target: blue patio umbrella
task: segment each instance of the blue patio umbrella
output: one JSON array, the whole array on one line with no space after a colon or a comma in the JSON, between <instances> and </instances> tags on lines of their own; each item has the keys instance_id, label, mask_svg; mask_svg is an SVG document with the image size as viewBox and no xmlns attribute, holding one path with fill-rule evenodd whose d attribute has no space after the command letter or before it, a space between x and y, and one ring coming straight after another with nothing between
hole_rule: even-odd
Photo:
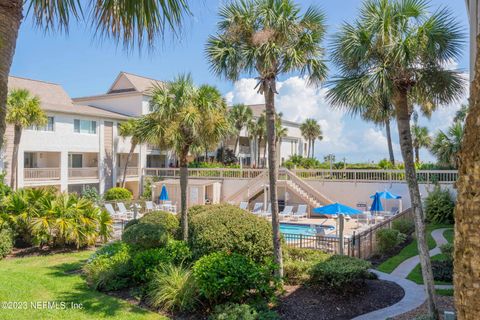
<instances>
[{"instance_id":1,"label":"blue patio umbrella","mask_svg":"<svg viewBox=\"0 0 480 320\"><path fill-rule=\"evenodd\" d=\"M356 209L342 204L337 202L332 204L321 207L313 208L312 212L317 214L330 215L344 214L349 215L361 214L363 212L361 211Z\"/></svg>"},{"instance_id":2,"label":"blue patio umbrella","mask_svg":"<svg viewBox=\"0 0 480 320\"><path fill-rule=\"evenodd\" d=\"M169 200L168 193L165 185L163 183L162 187L161 192L159 196L159 201L165 201Z\"/></svg>"},{"instance_id":3,"label":"blue patio umbrella","mask_svg":"<svg viewBox=\"0 0 480 320\"><path fill-rule=\"evenodd\" d=\"M369 197L373 199L377 194L379 194L380 199L401 199L402 197L398 195L395 195L388 191L389 190L385 190L382 192L377 192Z\"/></svg>"},{"instance_id":4,"label":"blue patio umbrella","mask_svg":"<svg viewBox=\"0 0 480 320\"><path fill-rule=\"evenodd\" d=\"M380 196L381 196L379 192L376 192L373 199L374 199L372 205L370 209L371 212L379 212L384 211L384 209L382 205Z\"/></svg>"}]
</instances>

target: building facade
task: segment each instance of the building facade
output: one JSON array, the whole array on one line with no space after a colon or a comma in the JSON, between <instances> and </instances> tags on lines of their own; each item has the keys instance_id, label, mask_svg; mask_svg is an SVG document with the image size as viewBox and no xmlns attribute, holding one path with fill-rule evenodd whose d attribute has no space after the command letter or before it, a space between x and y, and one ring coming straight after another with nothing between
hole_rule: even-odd
<instances>
[{"instance_id":1,"label":"building facade","mask_svg":"<svg viewBox=\"0 0 480 320\"><path fill-rule=\"evenodd\" d=\"M19 148L17 179L19 187L56 186L60 191L81 192L87 187L94 187L101 193L110 188L119 184L122 179L126 159L131 147L130 140L118 136L118 126L123 121L141 116L150 112L150 88L163 83L157 80L121 72L106 93L97 95L72 99L60 85L46 82L9 76L9 90L21 88L40 98L42 108L48 116L48 124L41 128L24 128ZM126 178L126 187L136 195L140 193L142 172L144 168L161 168L176 165L175 155L170 150L163 150L147 145L139 145L135 149L127 167ZM287 136L283 138L280 144L279 161L285 161L293 154L303 155L306 147L300 133L299 124L284 119L283 124L288 130ZM239 157L245 166L259 166L264 164L258 163L256 153L259 147L263 156L265 146L264 142L259 146L249 139L247 129L242 129L239 150ZM4 149L1 164L6 173L6 182L10 180L13 145L13 126L8 126L6 134L6 145ZM252 105L254 117L258 117L264 109L263 105ZM227 148L235 149L235 139L227 142Z\"/></svg>"}]
</instances>

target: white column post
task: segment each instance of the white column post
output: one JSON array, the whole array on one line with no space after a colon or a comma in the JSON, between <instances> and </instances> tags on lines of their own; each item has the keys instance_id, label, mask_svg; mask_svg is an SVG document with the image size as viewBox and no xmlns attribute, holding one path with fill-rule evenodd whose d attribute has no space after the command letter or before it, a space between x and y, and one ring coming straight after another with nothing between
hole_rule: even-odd
<instances>
[{"instance_id":1,"label":"white column post","mask_svg":"<svg viewBox=\"0 0 480 320\"><path fill-rule=\"evenodd\" d=\"M60 188L61 192L67 192L68 190L68 182L69 176L68 178L69 170L69 165L68 161L69 159L68 155L69 155L68 151L61 151L60 154Z\"/></svg>"},{"instance_id":2,"label":"white column post","mask_svg":"<svg viewBox=\"0 0 480 320\"><path fill-rule=\"evenodd\" d=\"M105 191L105 173L104 169L105 165L105 156L104 135L104 123L103 121L99 121L98 130L99 143L98 158L98 163L99 185L99 194L103 195Z\"/></svg>"},{"instance_id":3,"label":"white column post","mask_svg":"<svg viewBox=\"0 0 480 320\"><path fill-rule=\"evenodd\" d=\"M17 176L17 187L19 188L23 188L25 184L24 183L24 150L20 146L18 154L18 158L17 171L18 171ZM6 181L7 184L11 183L8 181L9 182Z\"/></svg>"}]
</instances>

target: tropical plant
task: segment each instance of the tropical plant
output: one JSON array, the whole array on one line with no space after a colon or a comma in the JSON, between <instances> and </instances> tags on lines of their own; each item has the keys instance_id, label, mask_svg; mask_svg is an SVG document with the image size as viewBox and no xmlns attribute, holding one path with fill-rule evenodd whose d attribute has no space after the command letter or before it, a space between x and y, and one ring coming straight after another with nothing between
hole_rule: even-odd
<instances>
[{"instance_id":1,"label":"tropical plant","mask_svg":"<svg viewBox=\"0 0 480 320\"><path fill-rule=\"evenodd\" d=\"M460 72L446 67L448 63L457 59L461 53L463 34L459 25L453 18L447 9L438 10L433 13L428 13L429 1L417 0L368 0L364 2L359 17L352 23L344 23L334 39L332 51L332 59L339 71L339 76L332 81L338 95L334 102L350 109L355 107L341 101L340 94L352 96L359 92L373 92L375 88L382 88L387 92L395 111L403 160L405 165L406 177L412 200L412 208L414 212L422 272L426 285L428 299L427 304L429 312L433 317L438 317L435 299L435 291L425 232L424 217L413 157L413 146L410 128L411 108L412 104L418 104L423 112L428 116L439 104L448 104L460 98L464 88L464 81Z\"/></svg>"},{"instance_id":2,"label":"tropical plant","mask_svg":"<svg viewBox=\"0 0 480 320\"><path fill-rule=\"evenodd\" d=\"M310 84L319 84L326 76L326 66L323 60L323 50L320 44L324 35L324 15L316 7L310 7L302 14L299 6L291 0L237 0L224 5L220 10L220 21L218 25L218 33L210 37L207 44L206 53L212 69L215 74L234 81L244 72L257 75L259 82L257 86L259 94L264 95L266 110L269 179L270 187L270 201L272 205L272 219L275 262L278 266L279 276L283 273L278 211L277 180L278 168L275 138L275 108L276 80L279 75L299 71L303 75L307 75Z\"/></svg>"},{"instance_id":3,"label":"tropical plant","mask_svg":"<svg viewBox=\"0 0 480 320\"><path fill-rule=\"evenodd\" d=\"M435 186L433 191L429 192L424 202L426 217L427 221L437 224L450 224L454 223L454 214L455 202L453 196L447 188L443 189L439 186Z\"/></svg>"},{"instance_id":4,"label":"tropical plant","mask_svg":"<svg viewBox=\"0 0 480 320\"><path fill-rule=\"evenodd\" d=\"M458 121L451 125L446 132L439 130L435 136L430 150L440 164L445 165L449 165L455 168L458 168L459 162L459 153L461 146L464 134L464 126L462 122Z\"/></svg>"},{"instance_id":5,"label":"tropical plant","mask_svg":"<svg viewBox=\"0 0 480 320\"><path fill-rule=\"evenodd\" d=\"M412 139L413 147L415 155L415 161L416 163L420 163L420 159L419 152L421 148L428 148L431 146L432 140L429 134L428 129L429 128L422 126L417 125L419 124L415 124L411 126Z\"/></svg>"},{"instance_id":6,"label":"tropical plant","mask_svg":"<svg viewBox=\"0 0 480 320\"><path fill-rule=\"evenodd\" d=\"M318 140L322 140L323 138L321 127L319 123L314 119L308 118L310 119L307 119L302 123L300 127L301 133L304 138L304 139L308 141L308 146L307 157L310 158L310 157L314 158L314 148L315 140L320 139Z\"/></svg>"},{"instance_id":7,"label":"tropical plant","mask_svg":"<svg viewBox=\"0 0 480 320\"><path fill-rule=\"evenodd\" d=\"M7 109L6 122L14 126L14 136L13 151L11 169L11 186L13 189L17 189L18 161L18 154L23 128L31 126L41 126L45 124L47 120L46 115L41 108L39 98L31 95L29 91L24 89L14 89L9 93L7 101Z\"/></svg>"},{"instance_id":8,"label":"tropical plant","mask_svg":"<svg viewBox=\"0 0 480 320\"><path fill-rule=\"evenodd\" d=\"M143 137L136 131L139 121L136 119L129 119L129 120L121 123L118 131L118 135L124 139L130 138L130 148L129 152L125 161L122 178L121 187L124 188L125 184L128 166L132 155L137 145L143 142Z\"/></svg>"},{"instance_id":9,"label":"tropical plant","mask_svg":"<svg viewBox=\"0 0 480 320\"><path fill-rule=\"evenodd\" d=\"M464 122L468 114L469 110L469 105L467 104L462 104L460 108L455 114L453 121L456 122Z\"/></svg>"},{"instance_id":10,"label":"tropical plant","mask_svg":"<svg viewBox=\"0 0 480 320\"><path fill-rule=\"evenodd\" d=\"M173 81L161 86L154 87L152 91L152 98L150 102L153 112L140 118L139 133L151 144L173 150L178 157L180 166L181 210L181 223L183 239L188 240L187 197L188 173L188 154L196 147L203 144L204 140L220 142L230 132L231 126L226 114L226 104L219 91L213 87L206 84L196 88L190 75L180 75Z\"/></svg>"},{"instance_id":11,"label":"tropical plant","mask_svg":"<svg viewBox=\"0 0 480 320\"><path fill-rule=\"evenodd\" d=\"M250 107L243 104L236 104L231 107L229 114L234 127L236 131L236 140L235 144L234 151L235 156L238 156L240 137L241 130L249 124L253 117L253 113Z\"/></svg>"},{"instance_id":12,"label":"tropical plant","mask_svg":"<svg viewBox=\"0 0 480 320\"><path fill-rule=\"evenodd\" d=\"M187 0L148 0L140 2L136 0L110 1L46 0L42 1L34 0L8 0L2 2L0 6L0 21L6 22L0 26L2 42L0 49L0 148L2 150L5 128L8 77L15 50L18 34L25 12L32 17L36 26L45 31L68 32L71 20L83 20L87 17L98 38L111 38L117 43L122 43L126 49L139 45L139 50L146 41L148 47L152 48L158 36L164 34L167 28L175 31L180 27L184 15L190 13L188 7Z\"/></svg>"}]
</instances>

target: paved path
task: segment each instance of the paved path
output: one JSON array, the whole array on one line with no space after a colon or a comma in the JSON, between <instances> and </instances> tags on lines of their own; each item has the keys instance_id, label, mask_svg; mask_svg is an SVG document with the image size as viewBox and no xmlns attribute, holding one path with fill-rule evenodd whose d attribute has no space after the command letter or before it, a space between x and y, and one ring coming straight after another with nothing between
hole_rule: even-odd
<instances>
[{"instance_id":1,"label":"paved path","mask_svg":"<svg viewBox=\"0 0 480 320\"><path fill-rule=\"evenodd\" d=\"M402 287L405 293L404 297L394 305L365 314L354 318L354 320L384 320L391 317L405 313L418 307L426 300L426 294L423 285L419 285L407 279L408 274L420 263L418 255L403 261L390 275L376 270L370 270L379 276L379 279L395 282ZM443 236L443 232L450 228L443 228L432 231L432 236L436 243L436 247L428 252L432 256L440 253L440 246L448 242ZM436 289L450 289L454 286L448 285L436 285Z\"/></svg>"}]
</instances>

